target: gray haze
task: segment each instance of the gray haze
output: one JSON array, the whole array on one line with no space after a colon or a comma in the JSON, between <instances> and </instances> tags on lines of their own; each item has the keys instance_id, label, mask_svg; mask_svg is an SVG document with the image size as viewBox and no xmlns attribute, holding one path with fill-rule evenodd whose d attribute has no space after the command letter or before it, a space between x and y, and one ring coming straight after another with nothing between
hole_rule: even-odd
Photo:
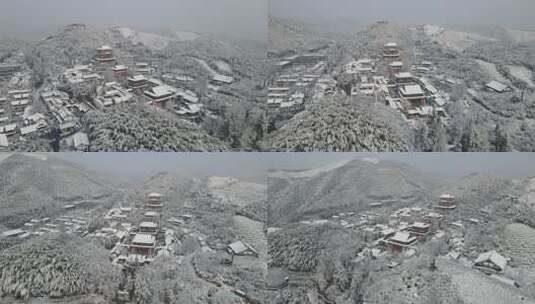
<instances>
[{"instance_id":1,"label":"gray haze","mask_svg":"<svg viewBox=\"0 0 535 304\"><path fill-rule=\"evenodd\" d=\"M59 26L72 23L83 23L106 26L113 25L122 25L143 28L167 28L171 27L186 31L205 33L221 34L243 38L259 40L265 40L267 16L267 0L117 0L0 0L0 36L33 39L38 38L47 32L52 32Z\"/></svg>"},{"instance_id":2,"label":"gray haze","mask_svg":"<svg viewBox=\"0 0 535 304\"><path fill-rule=\"evenodd\" d=\"M533 28L535 24L534 16L535 6L535 1L531 0L333 0L329 1L321 0L270 0L270 13L277 17L295 19L316 24L326 24L340 22L359 24L366 24L380 20L392 21L405 24L421 24L425 23L436 24L465 25L502 25L521 28Z\"/></svg>"},{"instance_id":3,"label":"gray haze","mask_svg":"<svg viewBox=\"0 0 535 304\"><path fill-rule=\"evenodd\" d=\"M104 173L109 176L116 176L122 180L138 182L162 172L169 172L184 177L227 176L250 182L262 183L266 182L268 166L267 162L263 160L262 153L142 153L104 153L51 153L50 155L76 163L92 171Z\"/></svg>"},{"instance_id":4,"label":"gray haze","mask_svg":"<svg viewBox=\"0 0 535 304\"><path fill-rule=\"evenodd\" d=\"M535 153L301 153L289 153L283 154L275 155L276 160L271 168L274 170L297 170L317 168L338 162L367 158L390 161L406 164L420 170L438 175L443 178L452 179L457 179L472 173L486 173L498 175L507 178L535 177Z\"/></svg>"},{"instance_id":5,"label":"gray haze","mask_svg":"<svg viewBox=\"0 0 535 304\"><path fill-rule=\"evenodd\" d=\"M163 171L171 172L186 177L198 177L214 175L221 176L230 176L243 180L264 183L269 170L298 170L316 168L328 165L332 163L360 158L370 158L400 162L437 175L444 178L456 179L471 173L488 173L500 175L507 178L518 178L530 176L535 176L535 153L393 153L218 153L57 153L53 155L77 163L86 168L130 181L141 181Z\"/></svg>"}]
</instances>

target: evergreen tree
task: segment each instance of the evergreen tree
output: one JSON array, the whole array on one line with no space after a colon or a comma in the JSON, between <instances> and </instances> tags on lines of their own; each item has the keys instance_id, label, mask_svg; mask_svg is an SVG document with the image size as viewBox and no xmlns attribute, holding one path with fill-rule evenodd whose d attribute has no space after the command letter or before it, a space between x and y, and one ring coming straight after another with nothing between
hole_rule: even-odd
<instances>
[{"instance_id":1,"label":"evergreen tree","mask_svg":"<svg viewBox=\"0 0 535 304\"><path fill-rule=\"evenodd\" d=\"M421 123L416 127L414 137L414 146L416 150L417 151L424 152L428 152L430 149L429 130L426 123Z\"/></svg>"},{"instance_id":2,"label":"evergreen tree","mask_svg":"<svg viewBox=\"0 0 535 304\"><path fill-rule=\"evenodd\" d=\"M435 115L432 121L431 128L430 138L431 146L431 152L447 152L447 136L446 131L442 122L439 116Z\"/></svg>"},{"instance_id":3,"label":"evergreen tree","mask_svg":"<svg viewBox=\"0 0 535 304\"><path fill-rule=\"evenodd\" d=\"M508 141L508 136L505 130L502 128L500 123L496 123L495 133L495 139L494 143L496 152L506 152L509 150Z\"/></svg>"},{"instance_id":4,"label":"evergreen tree","mask_svg":"<svg viewBox=\"0 0 535 304\"><path fill-rule=\"evenodd\" d=\"M460 145L461 143L461 152L482 152L487 151L488 147L488 140L484 133L481 129L476 127L472 121L473 120L469 120L464 129L462 135Z\"/></svg>"}]
</instances>

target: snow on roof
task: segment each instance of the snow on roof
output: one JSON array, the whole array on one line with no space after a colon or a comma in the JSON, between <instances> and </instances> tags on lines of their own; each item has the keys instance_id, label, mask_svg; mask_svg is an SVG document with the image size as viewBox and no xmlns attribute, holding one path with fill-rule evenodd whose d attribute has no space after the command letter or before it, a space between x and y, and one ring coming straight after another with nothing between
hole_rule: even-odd
<instances>
[{"instance_id":1,"label":"snow on roof","mask_svg":"<svg viewBox=\"0 0 535 304\"><path fill-rule=\"evenodd\" d=\"M423 95L424 93L424 92L420 86L420 85L415 84L413 85L406 85L401 88L401 91L403 95Z\"/></svg>"},{"instance_id":2,"label":"snow on roof","mask_svg":"<svg viewBox=\"0 0 535 304\"><path fill-rule=\"evenodd\" d=\"M506 258L501 255L494 250L488 252L486 252L479 255L475 262L475 264L479 264L485 262L490 262L496 265L499 269L504 270L507 263L507 262Z\"/></svg>"},{"instance_id":3,"label":"snow on roof","mask_svg":"<svg viewBox=\"0 0 535 304\"><path fill-rule=\"evenodd\" d=\"M396 74L395 77L398 78L411 78L413 77L411 73L409 72L403 72Z\"/></svg>"},{"instance_id":4,"label":"snow on roof","mask_svg":"<svg viewBox=\"0 0 535 304\"><path fill-rule=\"evenodd\" d=\"M133 239L132 242L132 243L141 245L145 245L149 246L154 245L155 241L155 237L153 235L141 234L136 234Z\"/></svg>"},{"instance_id":5,"label":"snow on roof","mask_svg":"<svg viewBox=\"0 0 535 304\"><path fill-rule=\"evenodd\" d=\"M397 232L397 233L389 239L392 241L402 243L409 243L413 242L416 238L415 237L411 237L410 233L406 232Z\"/></svg>"},{"instance_id":6,"label":"snow on roof","mask_svg":"<svg viewBox=\"0 0 535 304\"><path fill-rule=\"evenodd\" d=\"M397 47L398 45L398 44L394 42L391 42L387 43L383 46L388 47Z\"/></svg>"},{"instance_id":7,"label":"snow on roof","mask_svg":"<svg viewBox=\"0 0 535 304\"><path fill-rule=\"evenodd\" d=\"M0 126L0 132L5 132L3 133L10 132L11 132L15 130L17 126L17 124L13 123L14 124L3 125L5 126Z\"/></svg>"},{"instance_id":8,"label":"snow on roof","mask_svg":"<svg viewBox=\"0 0 535 304\"><path fill-rule=\"evenodd\" d=\"M151 97L155 98L159 98L167 96L174 93L174 92L169 86L165 85L161 85L154 87L149 91L145 91L145 94L150 96Z\"/></svg>"},{"instance_id":9,"label":"snow on roof","mask_svg":"<svg viewBox=\"0 0 535 304\"><path fill-rule=\"evenodd\" d=\"M150 217L154 217L158 215L158 213L153 211L149 211L145 213L145 216Z\"/></svg>"},{"instance_id":10,"label":"snow on roof","mask_svg":"<svg viewBox=\"0 0 535 304\"><path fill-rule=\"evenodd\" d=\"M157 223L151 222L141 222L140 225L141 228L157 228Z\"/></svg>"},{"instance_id":11,"label":"snow on roof","mask_svg":"<svg viewBox=\"0 0 535 304\"><path fill-rule=\"evenodd\" d=\"M149 197L159 197L163 196L159 193L151 192L153 193L149 193L148 196Z\"/></svg>"},{"instance_id":12,"label":"snow on roof","mask_svg":"<svg viewBox=\"0 0 535 304\"><path fill-rule=\"evenodd\" d=\"M147 79L142 75L136 75L132 77L128 80L137 81L144 81Z\"/></svg>"},{"instance_id":13,"label":"snow on roof","mask_svg":"<svg viewBox=\"0 0 535 304\"><path fill-rule=\"evenodd\" d=\"M78 132L73 135L74 147L77 148L81 146L87 146L89 145L89 141L88 136L86 133L80 132Z\"/></svg>"},{"instance_id":14,"label":"snow on roof","mask_svg":"<svg viewBox=\"0 0 535 304\"><path fill-rule=\"evenodd\" d=\"M168 94L172 92L165 86L157 86L152 89L155 94L155 95L159 96L163 96Z\"/></svg>"},{"instance_id":15,"label":"snow on roof","mask_svg":"<svg viewBox=\"0 0 535 304\"><path fill-rule=\"evenodd\" d=\"M21 135L27 135L33 133L35 133L38 129L38 125L36 124L32 125L31 125L24 127L20 128Z\"/></svg>"},{"instance_id":16,"label":"snow on roof","mask_svg":"<svg viewBox=\"0 0 535 304\"><path fill-rule=\"evenodd\" d=\"M494 80L492 81L486 85L488 87L498 92L502 92L506 90L508 86L497 81Z\"/></svg>"},{"instance_id":17,"label":"snow on roof","mask_svg":"<svg viewBox=\"0 0 535 304\"><path fill-rule=\"evenodd\" d=\"M96 50L103 51L108 50L112 50L112 48L110 46L106 45L102 45L101 47Z\"/></svg>"},{"instance_id":18,"label":"snow on roof","mask_svg":"<svg viewBox=\"0 0 535 304\"><path fill-rule=\"evenodd\" d=\"M16 229L12 230L6 231L2 233L4 237L5 236L7 237L11 236L15 236L20 235L24 233L25 233L25 231L21 229Z\"/></svg>"},{"instance_id":19,"label":"snow on roof","mask_svg":"<svg viewBox=\"0 0 535 304\"><path fill-rule=\"evenodd\" d=\"M395 230L392 228L385 228L384 230L383 228L382 234L386 236L395 233Z\"/></svg>"},{"instance_id":20,"label":"snow on roof","mask_svg":"<svg viewBox=\"0 0 535 304\"><path fill-rule=\"evenodd\" d=\"M419 110L420 114L424 116L432 116L434 113L434 108L431 106L421 106Z\"/></svg>"},{"instance_id":21,"label":"snow on roof","mask_svg":"<svg viewBox=\"0 0 535 304\"><path fill-rule=\"evenodd\" d=\"M421 222L415 222L412 226L412 227L426 229L424 228L429 228L430 226L429 224Z\"/></svg>"},{"instance_id":22,"label":"snow on roof","mask_svg":"<svg viewBox=\"0 0 535 304\"><path fill-rule=\"evenodd\" d=\"M117 70L126 70L127 68L126 66L122 65L117 65L112 69Z\"/></svg>"},{"instance_id":23,"label":"snow on roof","mask_svg":"<svg viewBox=\"0 0 535 304\"><path fill-rule=\"evenodd\" d=\"M403 62L401 61L395 61L391 63L390 66L393 67L401 67L403 66Z\"/></svg>"},{"instance_id":24,"label":"snow on roof","mask_svg":"<svg viewBox=\"0 0 535 304\"><path fill-rule=\"evenodd\" d=\"M213 80L219 82L230 84L230 83L234 82L234 78L230 76L220 75L221 74L217 74L213 76Z\"/></svg>"},{"instance_id":25,"label":"snow on roof","mask_svg":"<svg viewBox=\"0 0 535 304\"><path fill-rule=\"evenodd\" d=\"M420 80L425 87L433 94L437 94L438 92L438 88L437 90L435 86L433 86L429 80L425 78L421 78Z\"/></svg>"},{"instance_id":26,"label":"snow on roof","mask_svg":"<svg viewBox=\"0 0 535 304\"><path fill-rule=\"evenodd\" d=\"M452 199L455 197L451 194L445 193L439 196L441 197L439 198L444 199Z\"/></svg>"},{"instance_id":27,"label":"snow on roof","mask_svg":"<svg viewBox=\"0 0 535 304\"><path fill-rule=\"evenodd\" d=\"M243 242L241 241L237 241L227 246L236 254L238 254L243 253L249 250L252 250L252 248Z\"/></svg>"},{"instance_id":28,"label":"snow on roof","mask_svg":"<svg viewBox=\"0 0 535 304\"><path fill-rule=\"evenodd\" d=\"M7 147L5 148L9 147L9 142L7 136L4 134L0 134L0 147Z\"/></svg>"}]
</instances>

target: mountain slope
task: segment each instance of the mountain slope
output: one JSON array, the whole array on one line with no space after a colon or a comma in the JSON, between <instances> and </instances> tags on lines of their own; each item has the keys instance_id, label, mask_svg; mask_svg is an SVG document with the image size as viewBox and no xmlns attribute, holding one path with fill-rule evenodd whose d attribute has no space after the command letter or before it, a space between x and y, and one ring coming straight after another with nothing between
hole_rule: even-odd
<instances>
[{"instance_id":1,"label":"mountain slope","mask_svg":"<svg viewBox=\"0 0 535 304\"><path fill-rule=\"evenodd\" d=\"M19 226L34 217L52 216L61 212L63 205L86 200L105 201L111 198L114 194L113 184L69 162L57 159L52 156L47 156L40 158L19 154L13 154L0 161L0 224L10 227Z\"/></svg>"},{"instance_id":2,"label":"mountain slope","mask_svg":"<svg viewBox=\"0 0 535 304\"><path fill-rule=\"evenodd\" d=\"M277 18L271 16L268 23L269 33L268 39L269 47L268 51L276 53L294 50L307 50L316 48L331 43L330 39L324 37L320 34L311 30L313 26L308 24L304 24L296 21Z\"/></svg>"},{"instance_id":3,"label":"mountain slope","mask_svg":"<svg viewBox=\"0 0 535 304\"><path fill-rule=\"evenodd\" d=\"M371 202L389 202L395 199L398 204L406 202L411 203L425 201L431 198L438 185L438 180L423 173L405 166L389 162L374 163L367 161L355 160L333 170L306 177L297 177L285 176L284 172L277 174L272 174L269 180L269 194L268 220L269 224L282 223L288 223L309 217L327 216L341 212L366 210Z\"/></svg>"}]
</instances>

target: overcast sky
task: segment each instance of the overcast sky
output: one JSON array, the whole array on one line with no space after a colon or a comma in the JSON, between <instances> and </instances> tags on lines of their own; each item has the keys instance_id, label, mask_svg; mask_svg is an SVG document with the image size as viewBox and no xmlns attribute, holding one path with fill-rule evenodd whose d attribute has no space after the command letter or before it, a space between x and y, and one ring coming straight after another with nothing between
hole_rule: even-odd
<instances>
[{"instance_id":1,"label":"overcast sky","mask_svg":"<svg viewBox=\"0 0 535 304\"><path fill-rule=\"evenodd\" d=\"M56 156L75 162L89 169L102 172L106 174L136 181L141 181L163 171L173 172L179 175L197 177L214 175L235 177L246 181L259 182L264 182L269 170L295 170L321 167L332 163L364 157L401 162L431 173L435 173L444 178L455 179L474 172L498 174L508 178L516 178L530 176L535 176L535 153L444 153L440 154L432 153L295 153L57 153Z\"/></svg>"},{"instance_id":2,"label":"overcast sky","mask_svg":"<svg viewBox=\"0 0 535 304\"><path fill-rule=\"evenodd\" d=\"M177 27L184 30L191 31L231 35L259 40L266 35L267 9L267 0L89 0L0 0L0 35L10 35L15 34L34 37L43 32L50 31L57 27L70 23L84 23L98 25L123 25L154 28L159 27Z\"/></svg>"},{"instance_id":3,"label":"overcast sky","mask_svg":"<svg viewBox=\"0 0 535 304\"><path fill-rule=\"evenodd\" d=\"M395 21L400 23L415 24L429 23L436 24L472 25L489 24L508 25L518 27L534 27L535 0L529 0L328 0L270 0L270 13L279 17L297 19L313 23L336 22L335 19L351 19L357 24L365 24L381 20Z\"/></svg>"}]
</instances>

